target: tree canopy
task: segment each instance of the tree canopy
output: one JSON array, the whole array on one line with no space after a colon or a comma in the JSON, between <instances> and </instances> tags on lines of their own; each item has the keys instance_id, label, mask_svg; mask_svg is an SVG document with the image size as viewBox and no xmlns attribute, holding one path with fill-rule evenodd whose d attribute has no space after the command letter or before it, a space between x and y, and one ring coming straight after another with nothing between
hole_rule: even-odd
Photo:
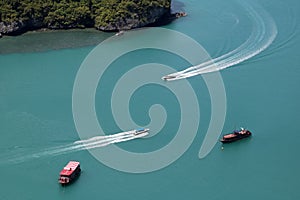
<instances>
[{"instance_id":1,"label":"tree canopy","mask_svg":"<svg viewBox=\"0 0 300 200\"><path fill-rule=\"evenodd\" d=\"M65 28L97 27L102 26L123 18L127 18L143 20L144 15L150 12L154 8L170 8L170 0L0 0L0 22L8 23L17 22L15 21L25 22L31 20L39 21L44 27L55 28Z\"/></svg>"}]
</instances>

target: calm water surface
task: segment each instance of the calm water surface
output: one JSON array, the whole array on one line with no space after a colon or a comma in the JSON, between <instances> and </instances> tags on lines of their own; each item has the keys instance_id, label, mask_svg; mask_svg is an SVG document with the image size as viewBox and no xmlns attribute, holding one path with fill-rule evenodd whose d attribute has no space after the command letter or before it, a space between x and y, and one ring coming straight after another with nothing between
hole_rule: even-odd
<instances>
[{"instance_id":1,"label":"calm water surface","mask_svg":"<svg viewBox=\"0 0 300 200\"><path fill-rule=\"evenodd\" d=\"M300 17L298 0L276 1L263 0L255 3L257 12L261 14L263 8L276 23L278 33L273 43L264 51L248 60L221 72L227 94L227 110L223 133L229 132L240 126L248 127L254 134L251 139L227 145L221 151L221 144L217 143L209 155L200 161L198 153L209 124L211 112L210 97L202 77L198 76L189 79L198 97L201 114L197 136L188 150L176 161L167 167L158 171L142 174L131 174L114 170L97 161L87 150L55 155L49 149L63 147L79 139L73 120L72 109L72 90L77 71L85 58L95 45L111 35L90 31L31 33L15 38L6 37L0 40L0 170L2 180L0 196L0 200L21 199L150 199L273 199L300 199L299 184L300 173L299 146L300 81L299 54L300 42L299 27ZM215 0L209 1L185 0L183 9L188 13L187 17L179 19L165 28L185 33L202 45L213 58L218 57L237 48L248 39L252 31L263 31L253 25L250 15L242 2L233 0L227 1ZM148 112L149 106L159 103L164 106L168 115L165 126L160 133L151 138L126 142L118 145L124 149L137 152L153 151L166 145L175 135L180 116L180 111L175 95L156 85L145 85L132 96L129 108L134 120L141 126L145 126L149 123ZM115 133L120 131L111 113L109 104L113 87L119 77L133 66L152 62L163 63L180 70L190 65L186 61L166 52L145 49L125 56L114 62L98 85L96 97L96 107L99 123L107 133ZM57 184L58 173L66 162L73 159L81 161L83 170L78 182L64 188ZM252 5L253 1L245 0ZM157 42L162 38L156 37Z\"/></svg>"}]
</instances>

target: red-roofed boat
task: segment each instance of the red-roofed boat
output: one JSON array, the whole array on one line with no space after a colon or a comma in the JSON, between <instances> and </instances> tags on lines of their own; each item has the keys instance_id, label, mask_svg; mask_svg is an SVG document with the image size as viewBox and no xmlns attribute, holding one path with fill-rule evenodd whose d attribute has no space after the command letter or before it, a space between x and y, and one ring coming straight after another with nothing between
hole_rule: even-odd
<instances>
[{"instance_id":1,"label":"red-roofed boat","mask_svg":"<svg viewBox=\"0 0 300 200\"><path fill-rule=\"evenodd\" d=\"M245 138L250 137L252 134L249 130L242 128L239 130L235 130L234 132L224 135L222 139L220 141L223 143L229 143Z\"/></svg>"},{"instance_id":2,"label":"red-roofed boat","mask_svg":"<svg viewBox=\"0 0 300 200\"><path fill-rule=\"evenodd\" d=\"M80 164L79 162L75 161L69 161L69 163L60 171L59 178L59 183L63 185L69 184L70 183L75 180L79 177L81 171Z\"/></svg>"}]
</instances>

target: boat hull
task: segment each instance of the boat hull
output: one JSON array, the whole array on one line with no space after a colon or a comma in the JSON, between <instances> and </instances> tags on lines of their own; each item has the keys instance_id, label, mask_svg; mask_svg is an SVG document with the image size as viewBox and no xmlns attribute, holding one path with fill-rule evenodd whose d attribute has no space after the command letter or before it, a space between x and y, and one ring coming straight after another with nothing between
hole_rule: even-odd
<instances>
[{"instance_id":1,"label":"boat hull","mask_svg":"<svg viewBox=\"0 0 300 200\"><path fill-rule=\"evenodd\" d=\"M62 186L70 184L73 182L79 177L81 172L80 163L76 161L70 161L63 169L62 171L61 169L60 175L58 181Z\"/></svg>"},{"instance_id":2,"label":"boat hull","mask_svg":"<svg viewBox=\"0 0 300 200\"><path fill-rule=\"evenodd\" d=\"M61 181L59 179L59 183L63 186L71 185L73 183L79 178L80 174L79 172L78 174L77 174L67 182Z\"/></svg>"},{"instance_id":3,"label":"boat hull","mask_svg":"<svg viewBox=\"0 0 300 200\"><path fill-rule=\"evenodd\" d=\"M230 143L246 138L250 137L252 134L249 130L241 129L240 131L236 131L232 133L225 135L223 137L220 141L220 142L225 143Z\"/></svg>"},{"instance_id":4,"label":"boat hull","mask_svg":"<svg viewBox=\"0 0 300 200\"><path fill-rule=\"evenodd\" d=\"M250 137L252 135L248 135L243 137L238 138L234 138L226 140L222 139L221 138L220 142L225 143L231 143L239 140L243 140L242 139Z\"/></svg>"}]
</instances>

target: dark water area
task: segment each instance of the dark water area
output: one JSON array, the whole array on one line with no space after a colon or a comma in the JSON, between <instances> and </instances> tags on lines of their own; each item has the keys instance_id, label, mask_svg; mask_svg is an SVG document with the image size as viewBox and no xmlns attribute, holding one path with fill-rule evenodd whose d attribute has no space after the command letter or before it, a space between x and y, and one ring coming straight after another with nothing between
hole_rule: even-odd
<instances>
[{"instance_id":1,"label":"dark water area","mask_svg":"<svg viewBox=\"0 0 300 200\"><path fill-rule=\"evenodd\" d=\"M4 36L0 41L0 54L19 53L42 52L51 50L55 50L73 48L77 48L89 46L94 46L98 44L109 37L113 35L113 33L107 33L98 31L94 29L73 29L71 30L47 30L33 31L25 33L19 36Z\"/></svg>"}]
</instances>

